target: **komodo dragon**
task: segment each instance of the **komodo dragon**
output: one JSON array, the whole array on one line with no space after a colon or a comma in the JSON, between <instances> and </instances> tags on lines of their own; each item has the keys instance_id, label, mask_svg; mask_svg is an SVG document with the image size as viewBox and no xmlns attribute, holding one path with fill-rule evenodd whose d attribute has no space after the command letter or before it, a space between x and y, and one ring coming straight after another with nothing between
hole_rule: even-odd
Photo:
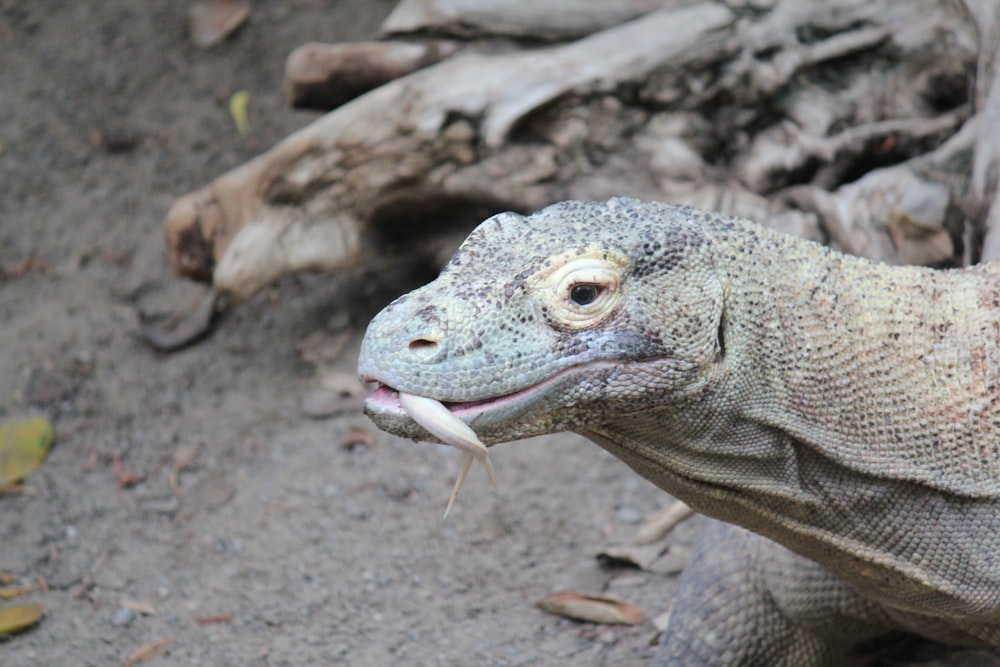
<instances>
[{"instance_id":1,"label":"komodo dragon","mask_svg":"<svg viewBox=\"0 0 1000 667\"><path fill-rule=\"evenodd\" d=\"M475 229L435 281L393 302L372 321L362 346L359 375L380 385L365 405L376 425L399 436L441 441L444 428L404 407L399 398L422 397L441 403L487 445L564 430L579 433L602 446L655 484L716 520L705 530L683 575L656 665L837 665L856 643L900 630L955 645L998 647L1000 638L1000 264L945 271L882 265L775 232L743 220L686 207L615 198L603 203L564 201L527 217L503 212Z\"/></svg>"}]
</instances>

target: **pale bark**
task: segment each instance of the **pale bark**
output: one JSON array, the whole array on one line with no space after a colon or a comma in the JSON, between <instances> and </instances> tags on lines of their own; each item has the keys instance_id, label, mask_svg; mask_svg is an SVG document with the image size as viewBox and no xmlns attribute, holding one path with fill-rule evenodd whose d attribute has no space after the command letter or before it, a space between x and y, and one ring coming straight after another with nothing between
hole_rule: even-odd
<instances>
[{"instance_id":1,"label":"pale bark","mask_svg":"<svg viewBox=\"0 0 1000 667\"><path fill-rule=\"evenodd\" d=\"M997 123L991 103L994 47L987 20L957 0L842 0L679 3L559 46L535 49L506 42L503 52L479 53L475 42L464 45L465 52L387 83L326 115L255 159L178 201L167 218L167 241L174 267L185 275L212 280L216 288L242 299L285 273L308 268L335 271L391 254L433 253L438 257L485 215L504 209L529 211L564 198L597 199L619 194L694 204L739 215L884 261L948 265L975 256L996 190ZM552 33L546 19L539 19L533 44ZM536 2L539 13L559 3Z\"/></svg>"}]
</instances>

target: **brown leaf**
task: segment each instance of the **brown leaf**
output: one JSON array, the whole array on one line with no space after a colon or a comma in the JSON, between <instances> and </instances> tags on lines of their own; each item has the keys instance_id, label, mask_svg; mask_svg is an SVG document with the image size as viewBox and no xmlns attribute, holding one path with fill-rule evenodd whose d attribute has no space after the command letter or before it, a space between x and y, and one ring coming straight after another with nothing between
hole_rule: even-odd
<instances>
[{"instance_id":1,"label":"brown leaf","mask_svg":"<svg viewBox=\"0 0 1000 667\"><path fill-rule=\"evenodd\" d=\"M597 553L596 558L603 566L617 566L634 567L648 572L664 550L661 545L624 545L622 546L611 546Z\"/></svg>"},{"instance_id":2,"label":"brown leaf","mask_svg":"<svg viewBox=\"0 0 1000 667\"><path fill-rule=\"evenodd\" d=\"M33 271L46 272L52 269L50 265L45 259L33 256L26 256L12 266L8 267L0 267L0 280L19 277Z\"/></svg>"},{"instance_id":3,"label":"brown leaf","mask_svg":"<svg viewBox=\"0 0 1000 667\"><path fill-rule=\"evenodd\" d=\"M678 524L695 514L693 510L681 501L675 501L673 504L649 516L640 527L636 534L635 541L640 544L652 543L660 540Z\"/></svg>"},{"instance_id":4,"label":"brown leaf","mask_svg":"<svg viewBox=\"0 0 1000 667\"><path fill-rule=\"evenodd\" d=\"M133 472L125 468L118 453L115 453L113 461L113 473L118 482L119 489L129 488L144 480L145 476L141 474Z\"/></svg>"},{"instance_id":5,"label":"brown leaf","mask_svg":"<svg viewBox=\"0 0 1000 667\"><path fill-rule=\"evenodd\" d=\"M210 0L193 4L189 11L189 30L192 41L200 48L207 49L219 43L243 23L250 14L250 3L245 0Z\"/></svg>"},{"instance_id":6,"label":"brown leaf","mask_svg":"<svg viewBox=\"0 0 1000 667\"><path fill-rule=\"evenodd\" d=\"M142 615L151 616L157 615L157 612L153 604L145 600L126 598L122 598L119 603L121 607L131 610Z\"/></svg>"},{"instance_id":7,"label":"brown leaf","mask_svg":"<svg viewBox=\"0 0 1000 667\"><path fill-rule=\"evenodd\" d=\"M570 591L551 594L538 601L537 605L546 612L572 619L594 623L636 625L641 624L645 618L642 610L613 597L589 595Z\"/></svg>"},{"instance_id":8,"label":"brown leaf","mask_svg":"<svg viewBox=\"0 0 1000 667\"><path fill-rule=\"evenodd\" d=\"M44 460L52 444L54 436L51 424L43 418L19 418L0 422L0 485L7 485L21 480L40 466Z\"/></svg>"},{"instance_id":9,"label":"brown leaf","mask_svg":"<svg viewBox=\"0 0 1000 667\"><path fill-rule=\"evenodd\" d=\"M0 599L11 599L22 596L37 590L37 586L15 586L6 588L0 589Z\"/></svg>"},{"instance_id":10,"label":"brown leaf","mask_svg":"<svg viewBox=\"0 0 1000 667\"><path fill-rule=\"evenodd\" d=\"M42 618L44 611L43 605L39 602L32 602L23 604L0 608L0 634L14 634L26 629L35 624Z\"/></svg>"},{"instance_id":11,"label":"brown leaf","mask_svg":"<svg viewBox=\"0 0 1000 667\"><path fill-rule=\"evenodd\" d=\"M140 662L146 661L164 654L175 641L175 637L171 637L149 642L139 647L129 658L125 663L123 667L131 667Z\"/></svg>"},{"instance_id":12,"label":"brown leaf","mask_svg":"<svg viewBox=\"0 0 1000 667\"><path fill-rule=\"evenodd\" d=\"M355 446L362 445L371 448L373 444L374 439L370 431L358 425L351 425L347 433L341 439L339 444L343 449L353 450Z\"/></svg>"},{"instance_id":13,"label":"brown leaf","mask_svg":"<svg viewBox=\"0 0 1000 667\"><path fill-rule=\"evenodd\" d=\"M206 625L220 623L227 623L233 620L233 613L226 613L222 614L207 616L196 616L192 618L194 622L199 625Z\"/></svg>"},{"instance_id":14,"label":"brown leaf","mask_svg":"<svg viewBox=\"0 0 1000 667\"><path fill-rule=\"evenodd\" d=\"M179 477L180 472L194 461L199 451L199 445L195 444L196 445L181 447L175 455L173 466L169 476L169 484L176 497L181 499L185 496L180 486Z\"/></svg>"},{"instance_id":15,"label":"brown leaf","mask_svg":"<svg viewBox=\"0 0 1000 667\"><path fill-rule=\"evenodd\" d=\"M211 332L217 314L221 312L221 308L218 294L214 292L201 293L192 305L191 304L186 312L180 312L164 321L150 322L143 322L139 328L139 334L151 347L162 352L172 352L183 348L199 340Z\"/></svg>"}]
</instances>

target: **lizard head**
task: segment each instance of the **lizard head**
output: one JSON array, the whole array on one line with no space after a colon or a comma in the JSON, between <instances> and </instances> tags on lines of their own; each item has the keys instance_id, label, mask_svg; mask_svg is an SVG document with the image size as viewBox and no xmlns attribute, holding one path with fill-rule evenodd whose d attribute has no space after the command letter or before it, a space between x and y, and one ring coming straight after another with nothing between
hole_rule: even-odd
<instances>
[{"instance_id":1,"label":"lizard head","mask_svg":"<svg viewBox=\"0 0 1000 667\"><path fill-rule=\"evenodd\" d=\"M433 440L408 414L399 401L400 391L440 401L487 444L611 423L693 391L722 355L723 285L714 269L713 245L700 221L709 212L619 198L603 202L562 202L529 216L502 212L476 227L435 281L394 301L373 319L364 337L358 366L361 379L379 384L364 409L380 428L404 437Z\"/></svg>"}]
</instances>

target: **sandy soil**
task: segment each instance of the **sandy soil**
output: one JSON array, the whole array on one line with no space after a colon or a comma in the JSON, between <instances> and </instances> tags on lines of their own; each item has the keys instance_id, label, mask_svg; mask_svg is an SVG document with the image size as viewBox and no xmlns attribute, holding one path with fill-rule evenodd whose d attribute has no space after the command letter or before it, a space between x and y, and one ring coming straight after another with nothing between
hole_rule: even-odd
<instances>
[{"instance_id":1,"label":"sandy soil","mask_svg":"<svg viewBox=\"0 0 1000 667\"><path fill-rule=\"evenodd\" d=\"M632 537L638 520L669 500L595 446L571 435L528 441L493 450L502 493L494 494L477 467L448 522L440 518L457 466L457 453L447 448L393 439L376 431L355 407L336 419L305 418L301 403L322 381L351 383L360 334L373 312L411 284L366 270L339 276L296 276L230 312L211 338L174 355L156 354L136 335L140 319L185 307L201 290L170 275L162 246L160 223L172 200L260 152L316 116L286 109L280 93L284 57L306 40L358 40L371 35L392 1L258 0L251 19L234 38L208 53L192 47L185 33L186 3L172 1L0 2L0 267L10 270L35 257L43 267L0 280L0 418L41 414L54 421L58 441L43 468L28 479L30 493L0 495L0 571L24 585L44 580L47 590L29 596L46 604L46 618L34 629L0 644L0 666L121 665L148 642L172 639L169 652L142 665L644 665L652 658L652 624L629 628L580 624L550 616L534 606L545 594L568 589L617 595L656 616L668 608L676 577L599 565L594 552ZM228 117L227 99L241 88L250 91L252 133L241 140ZM345 448L345 436L360 427L372 444ZM681 526L669 540L686 544L698 527L695 522ZM178 459L190 462L170 484ZM122 486L127 474L142 480Z\"/></svg>"},{"instance_id":2,"label":"sandy soil","mask_svg":"<svg viewBox=\"0 0 1000 667\"><path fill-rule=\"evenodd\" d=\"M13 667L36 665L121 665L145 643L174 637L168 653L144 665L426 665L647 664L653 626L611 629L556 619L533 606L538 597L563 589L615 593L655 615L667 608L673 581L660 575L599 567L594 552L631 536L637 518L663 505L665 497L596 447L570 435L503 447L493 455L503 492L495 495L479 470L474 471L449 521L440 518L458 461L453 450L396 440L377 432L357 410L338 418L314 421L301 415L300 399L320 384L315 366L305 361L301 347L331 358L324 372L352 377L359 335L369 317L406 284L387 284L370 274L295 278L231 312L211 338L172 356L155 353L137 337L138 318L184 307L200 290L171 276L162 247L160 222L173 199L260 152L316 116L286 109L280 93L284 58L292 48L308 40L357 40L370 36L393 2L259 1L249 22L234 38L208 53L192 47L185 32L186 2L0 2L0 266L9 269L36 257L49 267L0 281L0 418L36 414L51 418L59 436L50 458L28 481L32 493L0 495L0 570L27 584L43 578L49 590L29 597L44 602L47 615L37 628L0 645L0 664ZM250 91L251 136L241 140L228 117L227 99L240 88ZM340 445L352 425L371 433L374 444L347 449ZM175 460L195 449L195 460L178 475L181 499L169 485ZM120 489L114 463L145 481ZM147 603L155 614L135 613L133 601ZM230 615L223 623L199 624L197 619Z\"/></svg>"}]
</instances>

